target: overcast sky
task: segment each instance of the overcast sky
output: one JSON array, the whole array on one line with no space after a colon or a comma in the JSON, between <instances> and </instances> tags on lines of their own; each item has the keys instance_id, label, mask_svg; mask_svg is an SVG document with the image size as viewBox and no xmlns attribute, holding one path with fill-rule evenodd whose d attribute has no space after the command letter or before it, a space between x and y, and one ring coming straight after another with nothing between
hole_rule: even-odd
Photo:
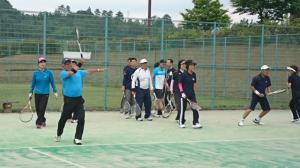
<instances>
[{"instance_id":1,"label":"overcast sky","mask_svg":"<svg viewBox=\"0 0 300 168\"><path fill-rule=\"evenodd\" d=\"M93 12L97 8L101 10L111 10L115 12L120 11L124 13L125 17L140 18L147 18L147 6L148 0L9 0L13 7L20 10L35 11L49 11L53 12L58 6L63 4L70 6L72 11L86 9L90 6ZM180 13L185 11L185 9L189 9L193 8L192 0L152 0L152 14L160 17L166 14L170 14L173 20L182 20ZM230 10L229 14L234 22L237 22L243 18L253 19L256 20L254 16L250 16L244 15L242 16L235 14L236 15L230 14L235 10L231 7L230 0L219 0L224 6L224 8Z\"/></svg>"}]
</instances>

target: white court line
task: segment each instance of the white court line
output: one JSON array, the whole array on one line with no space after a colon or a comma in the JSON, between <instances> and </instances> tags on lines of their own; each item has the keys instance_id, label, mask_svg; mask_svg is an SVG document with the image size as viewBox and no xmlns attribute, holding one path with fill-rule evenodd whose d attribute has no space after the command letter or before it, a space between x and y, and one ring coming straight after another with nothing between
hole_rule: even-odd
<instances>
[{"instance_id":1,"label":"white court line","mask_svg":"<svg viewBox=\"0 0 300 168\"><path fill-rule=\"evenodd\" d=\"M54 160L69 164L70 165L80 168L87 168L83 166L70 161L66 160L50 154L45 153L39 150L32 148L27 148L32 151L46 156L53 159Z\"/></svg>"},{"instance_id":2,"label":"white court line","mask_svg":"<svg viewBox=\"0 0 300 168\"><path fill-rule=\"evenodd\" d=\"M83 145L77 146L79 145L71 145L51 146L41 146L27 147L7 148L0 148L0 150L12 150L31 149L39 149L56 148L75 147L88 147L107 146L112 146L131 145L146 145L165 144L184 144L203 143L213 143L240 142L256 142L275 141L283 141L296 140L300 140L300 137L296 138L271 138L251 139L241 139L215 140L211 140L191 141L186 141L178 142L180 141L166 142L159 142L139 143L125 143L105 144L97 144Z\"/></svg>"}]
</instances>

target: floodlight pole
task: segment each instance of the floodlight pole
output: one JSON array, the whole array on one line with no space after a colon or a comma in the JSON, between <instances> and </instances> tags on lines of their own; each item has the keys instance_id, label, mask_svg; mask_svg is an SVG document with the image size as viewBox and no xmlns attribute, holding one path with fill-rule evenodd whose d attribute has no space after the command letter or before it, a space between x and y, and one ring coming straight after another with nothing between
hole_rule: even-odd
<instances>
[{"instance_id":1,"label":"floodlight pole","mask_svg":"<svg viewBox=\"0 0 300 168\"><path fill-rule=\"evenodd\" d=\"M151 21L152 17L151 14L152 16L151 12L152 0L148 0L148 33L150 36L151 26Z\"/></svg>"}]
</instances>

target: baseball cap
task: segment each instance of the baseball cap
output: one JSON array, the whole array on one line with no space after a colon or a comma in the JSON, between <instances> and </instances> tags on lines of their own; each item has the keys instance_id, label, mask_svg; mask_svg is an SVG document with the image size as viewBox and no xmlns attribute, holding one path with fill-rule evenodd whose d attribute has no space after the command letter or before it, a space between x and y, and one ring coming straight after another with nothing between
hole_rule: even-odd
<instances>
[{"instance_id":1,"label":"baseball cap","mask_svg":"<svg viewBox=\"0 0 300 168\"><path fill-rule=\"evenodd\" d=\"M272 69L267 65L263 65L261 68L261 70L267 70Z\"/></svg>"},{"instance_id":2,"label":"baseball cap","mask_svg":"<svg viewBox=\"0 0 300 168\"><path fill-rule=\"evenodd\" d=\"M289 66L288 65L287 70L289 70L295 72L297 71L293 68Z\"/></svg>"},{"instance_id":3,"label":"baseball cap","mask_svg":"<svg viewBox=\"0 0 300 168\"><path fill-rule=\"evenodd\" d=\"M140 62L140 64L143 64L149 62L145 59L141 59Z\"/></svg>"},{"instance_id":4,"label":"baseball cap","mask_svg":"<svg viewBox=\"0 0 300 168\"><path fill-rule=\"evenodd\" d=\"M46 58L44 57L39 57L38 59L38 63L45 62L46 62Z\"/></svg>"},{"instance_id":5,"label":"baseball cap","mask_svg":"<svg viewBox=\"0 0 300 168\"><path fill-rule=\"evenodd\" d=\"M63 58L61 64L64 64L71 63L71 60L67 58Z\"/></svg>"}]
</instances>

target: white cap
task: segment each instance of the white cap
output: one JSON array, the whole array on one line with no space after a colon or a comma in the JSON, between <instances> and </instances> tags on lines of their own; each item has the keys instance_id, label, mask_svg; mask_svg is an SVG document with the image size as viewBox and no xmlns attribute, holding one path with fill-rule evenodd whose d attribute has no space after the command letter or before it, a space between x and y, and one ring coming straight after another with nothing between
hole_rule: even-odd
<instances>
[{"instance_id":1,"label":"white cap","mask_svg":"<svg viewBox=\"0 0 300 168\"><path fill-rule=\"evenodd\" d=\"M296 72L296 70L290 67L287 67L287 71L288 70L295 72Z\"/></svg>"},{"instance_id":2,"label":"white cap","mask_svg":"<svg viewBox=\"0 0 300 168\"><path fill-rule=\"evenodd\" d=\"M149 62L145 59L141 59L140 62L140 64L143 64Z\"/></svg>"},{"instance_id":3,"label":"white cap","mask_svg":"<svg viewBox=\"0 0 300 168\"><path fill-rule=\"evenodd\" d=\"M271 68L267 65L263 65L261 68L261 70L267 70Z\"/></svg>"}]
</instances>

